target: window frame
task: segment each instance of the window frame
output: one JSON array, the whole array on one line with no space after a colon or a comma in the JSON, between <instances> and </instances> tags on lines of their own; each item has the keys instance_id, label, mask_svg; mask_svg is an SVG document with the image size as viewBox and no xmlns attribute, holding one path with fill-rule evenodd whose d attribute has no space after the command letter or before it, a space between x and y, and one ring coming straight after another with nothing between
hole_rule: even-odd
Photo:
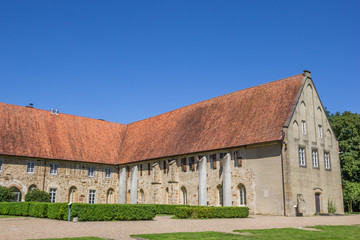
<instances>
[{"instance_id":1,"label":"window frame","mask_svg":"<svg viewBox=\"0 0 360 240\"><path fill-rule=\"evenodd\" d=\"M29 161L28 163L27 161L26 173L29 174L34 174L35 172L35 162ZM32 165L32 167L30 166L28 165Z\"/></svg>"},{"instance_id":2,"label":"window frame","mask_svg":"<svg viewBox=\"0 0 360 240\"><path fill-rule=\"evenodd\" d=\"M323 137L323 129L321 124L319 124L318 127L318 134L320 139L324 138Z\"/></svg>"},{"instance_id":3,"label":"window frame","mask_svg":"<svg viewBox=\"0 0 360 240\"><path fill-rule=\"evenodd\" d=\"M58 164L56 163L51 163L50 166L50 174L53 175L58 175Z\"/></svg>"},{"instance_id":4,"label":"window frame","mask_svg":"<svg viewBox=\"0 0 360 240\"><path fill-rule=\"evenodd\" d=\"M213 170L217 169L217 155L216 154L212 154L210 155L211 163L211 169L215 169Z\"/></svg>"},{"instance_id":5,"label":"window frame","mask_svg":"<svg viewBox=\"0 0 360 240\"><path fill-rule=\"evenodd\" d=\"M90 189L89 192L89 196L88 203L91 204L95 204L96 194L96 190L92 189Z\"/></svg>"},{"instance_id":6,"label":"window frame","mask_svg":"<svg viewBox=\"0 0 360 240\"><path fill-rule=\"evenodd\" d=\"M193 156L191 157L189 157L189 171L194 172L195 170L195 157Z\"/></svg>"},{"instance_id":7,"label":"window frame","mask_svg":"<svg viewBox=\"0 0 360 240\"><path fill-rule=\"evenodd\" d=\"M187 158L185 157L183 158L181 158L181 171L183 172L187 172Z\"/></svg>"},{"instance_id":8,"label":"window frame","mask_svg":"<svg viewBox=\"0 0 360 240\"><path fill-rule=\"evenodd\" d=\"M319 169L319 154L317 149L312 149L312 164L313 168L318 169ZM316 162L316 167L315 165Z\"/></svg>"},{"instance_id":9,"label":"window frame","mask_svg":"<svg viewBox=\"0 0 360 240\"><path fill-rule=\"evenodd\" d=\"M299 166L302 167L306 167L306 148L302 146L299 146L299 151L298 149L299 157ZM303 160L302 162L302 158L303 156Z\"/></svg>"},{"instance_id":10,"label":"window frame","mask_svg":"<svg viewBox=\"0 0 360 240\"><path fill-rule=\"evenodd\" d=\"M2 159L0 159L0 174L3 170L4 160Z\"/></svg>"},{"instance_id":11,"label":"window frame","mask_svg":"<svg viewBox=\"0 0 360 240\"><path fill-rule=\"evenodd\" d=\"M109 179L110 178L111 178L112 173L111 168L105 168L105 178Z\"/></svg>"},{"instance_id":12,"label":"window frame","mask_svg":"<svg viewBox=\"0 0 360 240\"><path fill-rule=\"evenodd\" d=\"M330 171L331 169L331 163L330 152L328 151L324 151L324 166L325 170L326 170Z\"/></svg>"},{"instance_id":13,"label":"window frame","mask_svg":"<svg viewBox=\"0 0 360 240\"><path fill-rule=\"evenodd\" d=\"M247 202L246 204L246 189L244 185L242 183L239 188L239 206L246 206Z\"/></svg>"},{"instance_id":14,"label":"window frame","mask_svg":"<svg viewBox=\"0 0 360 240\"><path fill-rule=\"evenodd\" d=\"M303 135L306 135L306 131L307 133L306 128L306 121L305 120L301 120L301 131Z\"/></svg>"},{"instance_id":15,"label":"window frame","mask_svg":"<svg viewBox=\"0 0 360 240\"><path fill-rule=\"evenodd\" d=\"M148 176L151 175L151 163L148 163Z\"/></svg>"},{"instance_id":16,"label":"window frame","mask_svg":"<svg viewBox=\"0 0 360 240\"><path fill-rule=\"evenodd\" d=\"M50 202L55 203L56 203L57 189L55 188L50 188L49 191L50 198Z\"/></svg>"},{"instance_id":17,"label":"window frame","mask_svg":"<svg viewBox=\"0 0 360 240\"><path fill-rule=\"evenodd\" d=\"M89 166L88 169L87 176L90 177L95 177L95 167Z\"/></svg>"}]
</instances>

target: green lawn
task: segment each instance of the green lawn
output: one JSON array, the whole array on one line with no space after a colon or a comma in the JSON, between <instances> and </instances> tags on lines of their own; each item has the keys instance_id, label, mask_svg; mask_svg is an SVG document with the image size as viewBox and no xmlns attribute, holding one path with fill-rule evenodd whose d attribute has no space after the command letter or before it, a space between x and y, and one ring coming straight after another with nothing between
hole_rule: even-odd
<instances>
[{"instance_id":1,"label":"green lawn","mask_svg":"<svg viewBox=\"0 0 360 240\"><path fill-rule=\"evenodd\" d=\"M78 237L74 238L59 238L43 239L37 239L39 240L106 240L106 239L95 237ZM36 239L32 239L35 240L36 240Z\"/></svg>"},{"instance_id":2,"label":"green lawn","mask_svg":"<svg viewBox=\"0 0 360 240\"><path fill-rule=\"evenodd\" d=\"M280 240L285 239L283 240L291 239L308 240L315 239L313 240L324 239L360 239L360 224L355 226L318 226L310 227L321 231L316 231L304 230L292 228L275 229L253 230L236 230L234 234L230 233L214 232L206 232L184 233L177 233L155 234L136 235L132 235L132 237L140 237L151 240L179 240L183 239L189 240L193 239L214 240L219 239L224 240L243 239L256 240L261 239Z\"/></svg>"}]
</instances>

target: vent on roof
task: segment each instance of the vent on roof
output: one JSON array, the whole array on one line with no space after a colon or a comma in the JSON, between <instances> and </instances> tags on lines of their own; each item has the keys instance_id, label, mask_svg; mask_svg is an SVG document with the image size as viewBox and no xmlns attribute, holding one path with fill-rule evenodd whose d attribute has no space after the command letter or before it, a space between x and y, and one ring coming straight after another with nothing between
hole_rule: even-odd
<instances>
[{"instance_id":1,"label":"vent on roof","mask_svg":"<svg viewBox=\"0 0 360 240\"><path fill-rule=\"evenodd\" d=\"M34 108L33 105L33 103L29 103L28 107L27 105L26 107L30 108Z\"/></svg>"},{"instance_id":2,"label":"vent on roof","mask_svg":"<svg viewBox=\"0 0 360 240\"><path fill-rule=\"evenodd\" d=\"M106 121L104 119L100 119L100 118L97 120L104 121Z\"/></svg>"},{"instance_id":3,"label":"vent on roof","mask_svg":"<svg viewBox=\"0 0 360 240\"><path fill-rule=\"evenodd\" d=\"M51 114L54 114L58 115L59 113L58 109L52 109L50 110Z\"/></svg>"}]
</instances>

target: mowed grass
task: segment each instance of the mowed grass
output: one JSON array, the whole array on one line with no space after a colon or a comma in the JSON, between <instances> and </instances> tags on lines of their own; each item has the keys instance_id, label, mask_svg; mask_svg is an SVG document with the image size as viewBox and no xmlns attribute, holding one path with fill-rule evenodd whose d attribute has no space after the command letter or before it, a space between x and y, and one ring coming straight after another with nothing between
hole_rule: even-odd
<instances>
[{"instance_id":1,"label":"mowed grass","mask_svg":"<svg viewBox=\"0 0 360 240\"><path fill-rule=\"evenodd\" d=\"M73 238L58 238L42 239L31 239L34 240L106 240L106 239L95 237L77 237Z\"/></svg>"},{"instance_id":2,"label":"mowed grass","mask_svg":"<svg viewBox=\"0 0 360 240\"><path fill-rule=\"evenodd\" d=\"M256 240L261 239L280 240L295 239L304 240L308 240L315 239L313 240L324 239L360 239L360 225L355 225L353 226L320 226L308 227L311 228L316 229L319 231L309 230L305 230L293 228L274 229L252 230L237 230L233 232L239 232L237 233L207 232L181 233L152 234L138 235L132 235L132 237L139 237L151 240L179 240L183 239L189 240L194 239L213 240L217 239L232 240L247 239Z\"/></svg>"}]
</instances>

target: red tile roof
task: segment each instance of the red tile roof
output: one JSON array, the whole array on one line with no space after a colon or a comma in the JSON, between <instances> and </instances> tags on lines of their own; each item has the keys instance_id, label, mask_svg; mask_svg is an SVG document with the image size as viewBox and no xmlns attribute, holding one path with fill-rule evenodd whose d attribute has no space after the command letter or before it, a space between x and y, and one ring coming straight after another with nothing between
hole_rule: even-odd
<instances>
[{"instance_id":1,"label":"red tile roof","mask_svg":"<svg viewBox=\"0 0 360 240\"><path fill-rule=\"evenodd\" d=\"M53 114L48 111L0 103L0 154L34 157L53 159L59 159L102 163L115 164L119 157L121 144L126 131L126 125L70 115L60 113L59 115Z\"/></svg>"},{"instance_id":2,"label":"red tile roof","mask_svg":"<svg viewBox=\"0 0 360 240\"><path fill-rule=\"evenodd\" d=\"M282 129L290 115L302 85L303 73L291 77L214 98L127 125L63 114L56 115L46 111L0 103L0 154L81 161L114 164L121 164L143 160L239 146L272 141L280 140L282 135Z\"/></svg>"}]
</instances>

